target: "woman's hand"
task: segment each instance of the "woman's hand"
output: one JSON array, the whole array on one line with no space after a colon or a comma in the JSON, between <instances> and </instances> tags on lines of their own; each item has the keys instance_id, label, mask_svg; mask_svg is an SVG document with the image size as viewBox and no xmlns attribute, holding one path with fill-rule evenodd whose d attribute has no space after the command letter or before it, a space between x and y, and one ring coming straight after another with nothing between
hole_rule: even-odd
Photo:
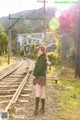
<instances>
[{"instance_id":1,"label":"woman's hand","mask_svg":"<svg viewBox=\"0 0 80 120\"><path fill-rule=\"evenodd\" d=\"M33 76L32 75L32 79L35 79L37 77Z\"/></svg>"}]
</instances>

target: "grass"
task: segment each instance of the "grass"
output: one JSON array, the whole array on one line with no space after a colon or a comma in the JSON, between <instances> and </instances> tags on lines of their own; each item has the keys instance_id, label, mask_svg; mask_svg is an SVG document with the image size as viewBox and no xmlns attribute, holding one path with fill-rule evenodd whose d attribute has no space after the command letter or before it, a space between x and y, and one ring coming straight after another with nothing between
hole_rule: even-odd
<instances>
[{"instance_id":1,"label":"grass","mask_svg":"<svg viewBox=\"0 0 80 120\"><path fill-rule=\"evenodd\" d=\"M15 62L13 61L15 60L11 59L11 63L9 65L8 63L8 58L6 57L0 57L0 71L7 67L8 66L9 66Z\"/></svg>"},{"instance_id":2,"label":"grass","mask_svg":"<svg viewBox=\"0 0 80 120\"><path fill-rule=\"evenodd\" d=\"M0 57L0 65L7 65L8 63L8 58L2 57Z\"/></svg>"},{"instance_id":3,"label":"grass","mask_svg":"<svg viewBox=\"0 0 80 120\"><path fill-rule=\"evenodd\" d=\"M0 65L8 65L8 58L6 57L0 57ZM13 58L10 59L11 63L13 62Z\"/></svg>"},{"instance_id":4,"label":"grass","mask_svg":"<svg viewBox=\"0 0 80 120\"><path fill-rule=\"evenodd\" d=\"M60 111L59 111L56 113L62 117L62 119L60 119L60 120L64 119L62 120L80 120L80 79L78 79L78 80L71 76L75 76L73 74L73 70L69 70L71 71L66 73L68 74L59 76L59 80L57 85L56 88L54 84L54 86L57 91L57 95L60 101ZM52 75L57 73L58 71L57 66L55 69L54 67L50 73L51 75L52 73ZM54 98L53 99L54 101Z\"/></svg>"},{"instance_id":5,"label":"grass","mask_svg":"<svg viewBox=\"0 0 80 120\"><path fill-rule=\"evenodd\" d=\"M77 81L77 80L65 77L62 76L60 79L60 84L59 82L60 85L65 87L65 89L63 93L61 95L60 99L60 103L62 111L61 114L63 114L65 118L65 115L67 119L72 120L80 120L80 82Z\"/></svg>"}]
</instances>

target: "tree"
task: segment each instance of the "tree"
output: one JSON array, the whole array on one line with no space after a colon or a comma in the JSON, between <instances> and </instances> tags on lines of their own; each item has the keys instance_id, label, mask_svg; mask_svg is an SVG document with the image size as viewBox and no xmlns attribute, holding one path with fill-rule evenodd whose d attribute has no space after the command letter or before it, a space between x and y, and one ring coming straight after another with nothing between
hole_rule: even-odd
<instances>
[{"instance_id":1,"label":"tree","mask_svg":"<svg viewBox=\"0 0 80 120\"><path fill-rule=\"evenodd\" d=\"M77 24L75 25L77 25L76 38L76 44L77 42L76 47L76 59L75 72L75 77L78 78L79 77L80 79L80 5L78 6L79 5L76 6L77 10L76 8L76 13L77 17L76 15L77 20Z\"/></svg>"},{"instance_id":2,"label":"tree","mask_svg":"<svg viewBox=\"0 0 80 120\"><path fill-rule=\"evenodd\" d=\"M63 13L60 17L60 23L62 32L66 31L70 31L72 29L72 25L74 21L74 12L69 10L69 11Z\"/></svg>"},{"instance_id":3,"label":"tree","mask_svg":"<svg viewBox=\"0 0 80 120\"><path fill-rule=\"evenodd\" d=\"M3 53L7 52L7 42L8 38L5 32L4 31L3 25L2 27L0 24L0 53L1 55L3 51Z\"/></svg>"}]
</instances>

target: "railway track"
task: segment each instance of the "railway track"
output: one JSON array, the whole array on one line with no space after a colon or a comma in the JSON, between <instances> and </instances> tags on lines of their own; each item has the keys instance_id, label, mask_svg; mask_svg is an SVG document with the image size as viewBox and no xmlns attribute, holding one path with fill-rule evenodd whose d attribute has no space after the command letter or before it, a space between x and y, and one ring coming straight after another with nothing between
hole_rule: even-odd
<instances>
[{"instance_id":1,"label":"railway track","mask_svg":"<svg viewBox=\"0 0 80 120\"><path fill-rule=\"evenodd\" d=\"M12 68L11 69L7 68L6 67L6 72L5 70L1 72L4 72L2 73L4 74L0 73L0 80L1 80L6 77L6 76L10 74L14 71L19 68L22 63L22 59L20 58L14 58L19 60L16 60L19 62L11 66ZM16 66L16 64L17 64L17 65Z\"/></svg>"},{"instance_id":2,"label":"railway track","mask_svg":"<svg viewBox=\"0 0 80 120\"><path fill-rule=\"evenodd\" d=\"M13 107L11 106L15 106L13 105L18 103L20 106L23 103L27 103L28 101L28 99L30 95L29 92L30 94L31 90L29 87L30 86L29 83L28 79L29 79L31 69L32 65L30 60L23 60L23 63L21 59L21 63L20 61L19 65L16 66L14 70L12 69L10 73L10 70L8 74L8 71L4 76L0 78L1 79L0 84L0 120L8 120L10 115L9 114L9 109L10 111Z\"/></svg>"}]
</instances>

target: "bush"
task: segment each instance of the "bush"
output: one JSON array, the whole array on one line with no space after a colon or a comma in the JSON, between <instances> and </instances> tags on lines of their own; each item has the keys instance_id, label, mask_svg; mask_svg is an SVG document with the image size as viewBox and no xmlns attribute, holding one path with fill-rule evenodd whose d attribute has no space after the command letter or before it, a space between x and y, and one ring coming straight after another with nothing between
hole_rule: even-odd
<instances>
[{"instance_id":1,"label":"bush","mask_svg":"<svg viewBox=\"0 0 80 120\"><path fill-rule=\"evenodd\" d=\"M0 54L2 57L2 50L0 50Z\"/></svg>"},{"instance_id":2,"label":"bush","mask_svg":"<svg viewBox=\"0 0 80 120\"><path fill-rule=\"evenodd\" d=\"M22 51L19 53L23 56L24 55L24 51Z\"/></svg>"},{"instance_id":3,"label":"bush","mask_svg":"<svg viewBox=\"0 0 80 120\"><path fill-rule=\"evenodd\" d=\"M56 53L50 52L51 53L47 53L47 55L49 59L49 60L52 64L53 65L59 64L58 63L58 55Z\"/></svg>"},{"instance_id":4,"label":"bush","mask_svg":"<svg viewBox=\"0 0 80 120\"><path fill-rule=\"evenodd\" d=\"M6 58L8 58L8 53L7 53L3 56Z\"/></svg>"}]
</instances>

